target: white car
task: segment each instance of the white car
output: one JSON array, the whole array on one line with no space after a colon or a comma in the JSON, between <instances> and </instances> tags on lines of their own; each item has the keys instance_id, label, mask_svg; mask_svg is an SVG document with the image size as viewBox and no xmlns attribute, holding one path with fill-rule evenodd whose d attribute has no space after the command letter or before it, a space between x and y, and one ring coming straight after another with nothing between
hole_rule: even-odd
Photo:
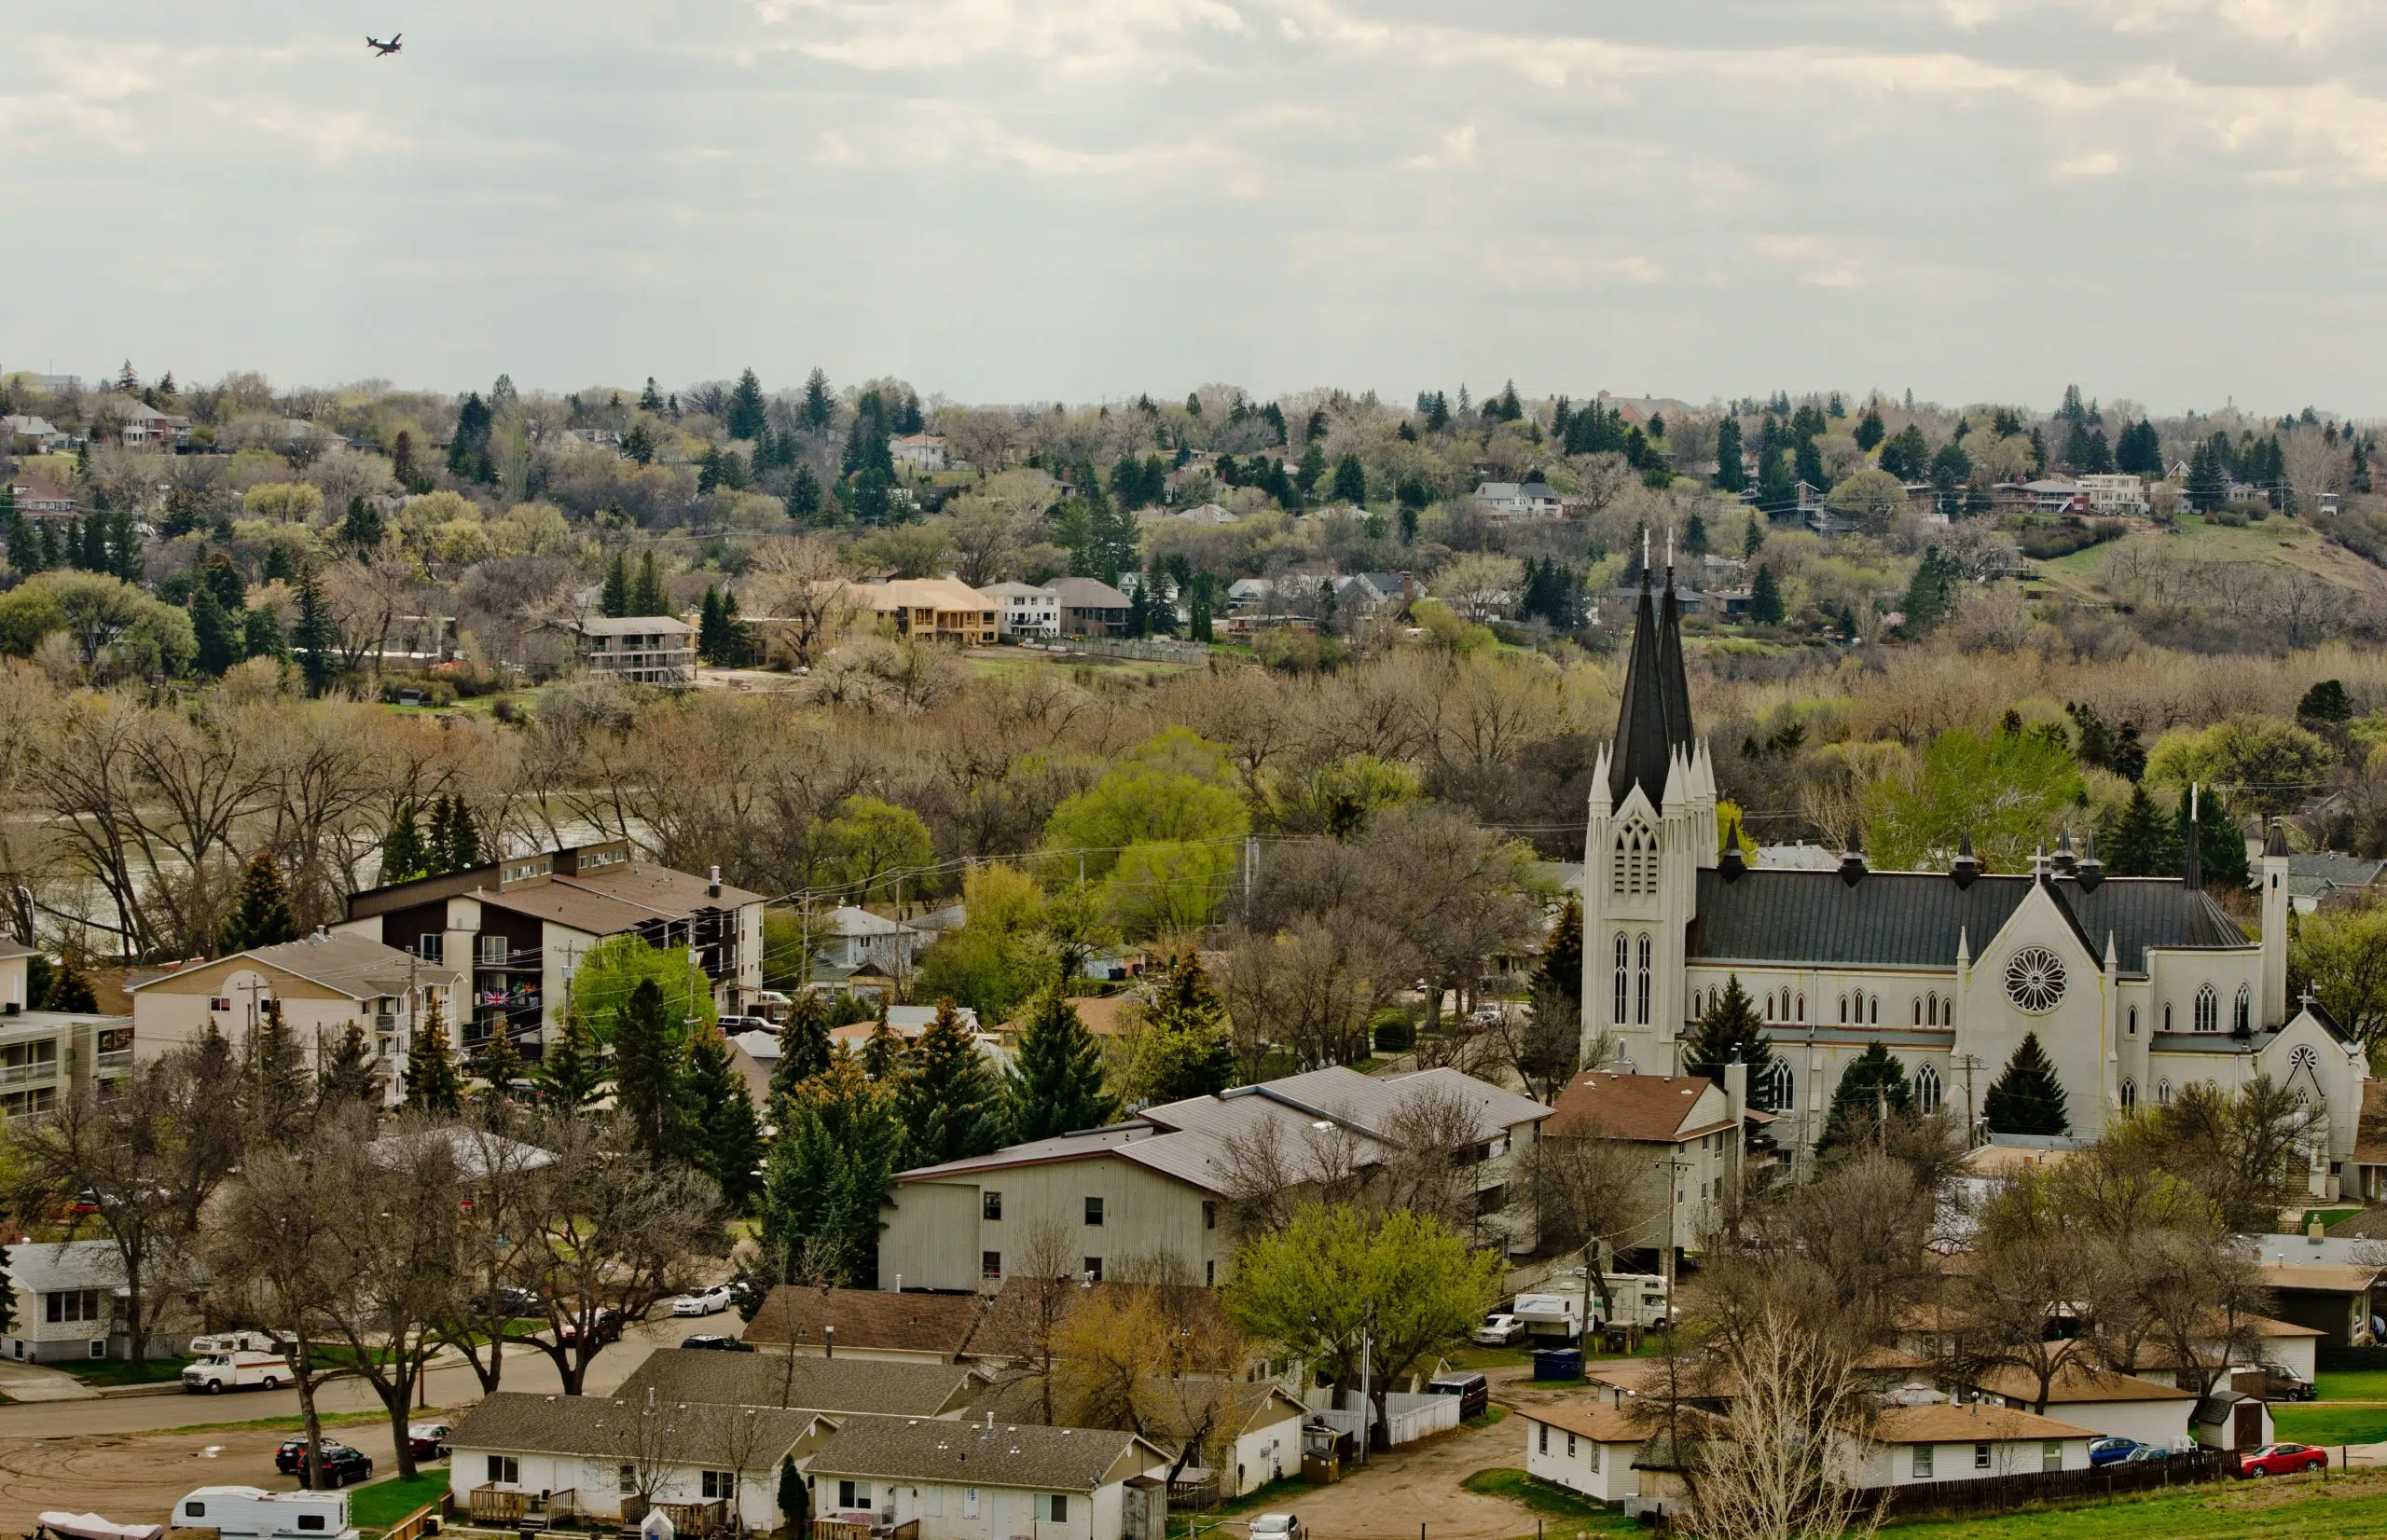
<instances>
[{"instance_id":1,"label":"white car","mask_svg":"<svg viewBox=\"0 0 2387 1540\"><path fill-rule=\"evenodd\" d=\"M703 1316L727 1310L731 1304L731 1290L725 1283L676 1297L670 1303L673 1316Z\"/></svg>"},{"instance_id":2,"label":"white car","mask_svg":"<svg viewBox=\"0 0 2387 1540\"><path fill-rule=\"evenodd\" d=\"M1295 1515L1289 1512L1272 1512L1257 1516L1249 1521L1249 1533L1252 1540L1306 1540L1307 1531Z\"/></svg>"},{"instance_id":3,"label":"white car","mask_svg":"<svg viewBox=\"0 0 2387 1540\"><path fill-rule=\"evenodd\" d=\"M1497 1313L1487 1317L1483 1324L1470 1333L1470 1341L1478 1345L1494 1346L1508 1346L1524 1340L1527 1333L1527 1325L1513 1314Z\"/></svg>"}]
</instances>

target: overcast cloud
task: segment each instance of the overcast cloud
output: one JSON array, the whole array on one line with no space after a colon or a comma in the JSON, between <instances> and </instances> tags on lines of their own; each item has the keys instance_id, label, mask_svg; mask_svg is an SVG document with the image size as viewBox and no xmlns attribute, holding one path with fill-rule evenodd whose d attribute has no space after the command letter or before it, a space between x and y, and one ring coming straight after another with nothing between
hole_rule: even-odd
<instances>
[{"instance_id":1,"label":"overcast cloud","mask_svg":"<svg viewBox=\"0 0 2387 1540\"><path fill-rule=\"evenodd\" d=\"M1330 382L1405 396L1428 385L1709 396L1826 387L2050 404L2065 381L2157 406L2387 411L2381 252L2387 252L2387 6L2369 0L406 0L85 7L0 1L0 174L10 227L0 254L0 365L91 374L123 358L194 378L255 366L284 385L377 376L434 387L719 378L751 363L775 386L821 363L839 380L889 372L959 400L1090 399L1233 379L1265 393ZM402 56L367 56L366 32L406 34Z\"/></svg>"}]
</instances>

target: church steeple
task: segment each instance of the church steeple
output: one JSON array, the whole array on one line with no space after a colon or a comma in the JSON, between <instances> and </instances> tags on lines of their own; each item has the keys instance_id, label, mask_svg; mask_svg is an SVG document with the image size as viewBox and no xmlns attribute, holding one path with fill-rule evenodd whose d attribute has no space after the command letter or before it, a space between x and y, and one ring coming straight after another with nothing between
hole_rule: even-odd
<instances>
[{"instance_id":1,"label":"church steeple","mask_svg":"<svg viewBox=\"0 0 2387 1540\"><path fill-rule=\"evenodd\" d=\"M1640 784L1653 805L1663 798L1675 751L1691 749L1694 742L1671 561L1663 603L1654 603L1645 549L1642 585L1614 740L1610 748L1607 779L1611 809L1621 805L1634 785Z\"/></svg>"}]
</instances>

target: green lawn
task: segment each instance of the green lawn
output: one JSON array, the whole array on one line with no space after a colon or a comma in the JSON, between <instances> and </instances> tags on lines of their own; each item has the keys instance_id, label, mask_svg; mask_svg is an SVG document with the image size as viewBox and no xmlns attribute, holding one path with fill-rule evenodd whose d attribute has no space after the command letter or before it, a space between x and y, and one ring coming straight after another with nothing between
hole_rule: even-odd
<instances>
[{"instance_id":1,"label":"green lawn","mask_svg":"<svg viewBox=\"0 0 2387 1540\"><path fill-rule=\"evenodd\" d=\"M1235 1515L1297 1505L1302 1495L1316 1490L1297 1475L1264 1484L1248 1495L1223 1503L1216 1508L1206 1512L1170 1515L1167 1531L1171 1535L1181 1536L1189 1533L1191 1526L1199 1523L1207 1534L1217 1519Z\"/></svg>"},{"instance_id":2,"label":"green lawn","mask_svg":"<svg viewBox=\"0 0 2387 1540\"><path fill-rule=\"evenodd\" d=\"M2387 1407L2346 1407L2274 1405L2272 1413L2277 1435L2281 1439L2329 1446L2387 1442Z\"/></svg>"},{"instance_id":3,"label":"green lawn","mask_svg":"<svg viewBox=\"0 0 2387 1540\"><path fill-rule=\"evenodd\" d=\"M1444 1355L1445 1362L1453 1368L1477 1370L1520 1365L1529 1362L1529 1352L1520 1347L1491 1347L1469 1344L1449 1351Z\"/></svg>"},{"instance_id":4,"label":"green lawn","mask_svg":"<svg viewBox=\"0 0 2387 1540\"><path fill-rule=\"evenodd\" d=\"M1524 1506L1538 1516L1603 1531L1634 1528L1620 1511L1588 1500L1563 1487L1529 1476L1518 1469L1497 1467L1473 1473L1461 1483L1469 1492L1506 1499Z\"/></svg>"},{"instance_id":5,"label":"green lawn","mask_svg":"<svg viewBox=\"0 0 2387 1540\"><path fill-rule=\"evenodd\" d=\"M1509 1408L1496 1404L1490 1404L1483 1412L1464 1420L1463 1425L1471 1428L1490 1427L1503 1421L1509 1413Z\"/></svg>"},{"instance_id":6,"label":"green lawn","mask_svg":"<svg viewBox=\"0 0 2387 1540\"><path fill-rule=\"evenodd\" d=\"M434 1501L450 1486L448 1471L445 1464L421 1470L411 1479L390 1478L352 1489L349 1500L351 1522L362 1530L386 1530Z\"/></svg>"},{"instance_id":7,"label":"green lawn","mask_svg":"<svg viewBox=\"0 0 2387 1540\"><path fill-rule=\"evenodd\" d=\"M2322 1479L2307 1477L2256 1483L2225 1482L2186 1493L2121 1500L2077 1508L2019 1512L1989 1519L1921 1521L1895 1526L1897 1534L1920 1540L2200 1540L2258 1535L2268 1540L2387 1540L2387 1481L2374 1475Z\"/></svg>"},{"instance_id":8,"label":"green lawn","mask_svg":"<svg viewBox=\"0 0 2387 1540\"><path fill-rule=\"evenodd\" d=\"M53 1366L88 1385L101 1387L162 1382L179 1380L183 1369L192 1360L186 1356L173 1356L138 1364L124 1360L75 1360L59 1362Z\"/></svg>"},{"instance_id":9,"label":"green lawn","mask_svg":"<svg viewBox=\"0 0 2387 1540\"><path fill-rule=\"evenodd\" d=\"M2314 1381L2318 1398L2323 1401L2355 1400L2374 1400L2387 1402L2387 1370L2320 1370Z\"/></svg>"}]
</instances>

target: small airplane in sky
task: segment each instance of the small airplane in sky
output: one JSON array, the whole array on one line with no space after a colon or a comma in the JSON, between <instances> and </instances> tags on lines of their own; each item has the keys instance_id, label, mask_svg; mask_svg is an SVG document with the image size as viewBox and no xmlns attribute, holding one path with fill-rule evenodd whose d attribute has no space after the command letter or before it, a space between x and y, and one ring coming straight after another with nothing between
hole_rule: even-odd
<instances>
[{"instance_id":1,"label":"small airplane in sky","mask_svg":"<svg viewBox=\"0 0 2387 1540\"><path fill-rule=\"evenodd\" d=\"M402 48L402 34L398 34L386 43L374 38L368 34L366 40L369 48L373 49L378 57L385 57L398 53Z\"/></svg>"}]
</instances>

